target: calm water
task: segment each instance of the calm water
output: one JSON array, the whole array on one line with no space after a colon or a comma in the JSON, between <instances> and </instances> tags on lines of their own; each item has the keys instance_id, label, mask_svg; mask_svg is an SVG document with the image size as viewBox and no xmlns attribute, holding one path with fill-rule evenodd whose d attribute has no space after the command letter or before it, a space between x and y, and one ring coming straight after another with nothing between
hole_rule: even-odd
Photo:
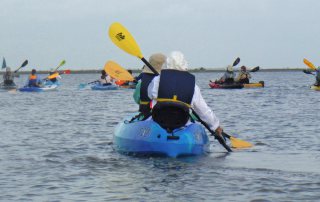
<instances>
[{"instance_id":1,"label":"calm water","mask_svg":"<svg viewBox=\"0 0 320 202\"><path fill-rule=\"evenodd\" d=\"M320 104L320 92L309 90L307 85L314 82L314 78L301 72L258 72L254 74L254 81L264 80L267 84L265 89L217 90L209 89L207 80L217 78L222 73L196 73L197 81L207 102L214 110L221 121L225 131L255 144L255 148L227 153L212 137L212 153L205 156L173 159L167 158L140 158L118 154L112 147L113 130L118 122L127 115L138 109L132 98L133 90L122 90L99 92L78 89L78 84L95 80L98 74L74 75L65 75L62 80L63 84L58 91L41 93L0 92L0 131L1 135L0 148L0 201L7 201L190 201L320 201ZM23 76L16 81L22 85L27 78Z\"/></svg>"}]
</instances>

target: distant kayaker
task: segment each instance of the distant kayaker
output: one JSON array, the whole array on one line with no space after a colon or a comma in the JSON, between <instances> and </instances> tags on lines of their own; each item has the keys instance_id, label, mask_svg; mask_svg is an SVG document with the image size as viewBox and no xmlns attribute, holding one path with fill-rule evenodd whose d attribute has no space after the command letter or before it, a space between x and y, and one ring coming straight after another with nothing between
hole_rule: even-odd
<instances>
[{"instance_id":1,"label":"distant kayaker","mask_svg":"<svg viewBox=\"0 0 320 202\"><path fill-rule=\"evenodd\" d=\"M139 76L140 77L139 81L137 85L133 96L136 103L139 104L139 112L143 115L144 119L149 117L151 115L150 110L151 112L150 103L151 99L148 96L148 87L151 82L155 76L155 74L146 66L144 66L142 72ZM155 69L160 75L162 67L163 66L166 60L166 56L161 53L158 53L151 55L149 59L149 62Z\"/></svg>"},{"instance_id":2,"label":"distant kayaker","mask_svg":"<svg viewBox=\"0 0 320 202\"><path fill-rule=\"evenodd\" d=\"M112 85L112 78L104 71L106 70L102 70L101 72L101 76L99 81L101 85L105 86L110 85Z\"/></svg>"},{"instance_id":3,"label":"distant kayaker","mask_svg":"<svg viewBox=\"0 0 320 202\"><path fill-rule=\"evenodd\" d=\"M4 79L3 84L6 85L15 85L14 80L14 73L12 72L10 67L6 67L6 71L3 75L3 81Z\"/></svg>"},{"instance_id":4,"label":"distant kayaker","mask_svg":"<svg viewBox=\"0 0 320 202\"><path fill-rule=\"evenodd\" d=\"M226 71L223 76L223 77L220 78L218 82L218 83L227 84L232 84L234 83L234 79L235 75L234 76L233 66L229 65L226 70Z\"/></svg>"},{"instance_id":5,"label":"distant kayaker","mask_svg":"<svg viewBox=\"0 0 320 202\"><path fill-rule=\"evenodd\" d=\"M166 103L169 101L178 105L188 106L187 115L186 115L180 119L187 120L186 124L190 123L189 114L190 107L194 109L194 110L205 123L214 131L219 135L223 134L221 129L219 120L214 113L209 107L206 103L201 94L200 89L195 83L195 76L187 72L188 68L188 64L181 52L175 51L174 50L166 60L166 67L161 71L161 75L155 77L148 87L148 95L151 100L152 98L153 114L157 105L161 107L161 103ZM166 115L164 111L159 110L161 113L164 112L162 120L171 119L170 115ZM172 109L167 112L172 114ZM173 120L174 123L180 120Z\"/></svg>"},{"instance_id":6,"label":"distant kayaker","mask_svg":"<svg viewBox=\"0 0 320 202\"><path fill-rule=\"evenodd\" d=\"M49 79L52 83L54 83L58 81L58 78L62 78L61 77L59 74L58 76L53 78ZM58 72L56 71L55 71L52 69L50 69L49 73L49 77L50 76L54 74Z\"/></svg>"},{"instance_id":7,"label":"distant kayaker","mask_svg":"<svg viewBox=\"0 0 320 202\"><path fill-rule=\"evenodd\" d=\"M241 70L238 75L236 79L234 80L237 82L243 84L249 84L249 80L251 77L250 73L247 70L245 66L241 66Z\"/></svg>"},{"instance_id":8,"label":"distant kayaker","mask_svg":"<svg viewBox=\"0 0 320 202\"><path fill-rule=\"evenodd\" d=\"M31 87L40 87L41 85L41 80L37 74L36 75L36 70L34 69L32 69L30 76L29 74L28 86Z\"/></svg>"}]
</instances>

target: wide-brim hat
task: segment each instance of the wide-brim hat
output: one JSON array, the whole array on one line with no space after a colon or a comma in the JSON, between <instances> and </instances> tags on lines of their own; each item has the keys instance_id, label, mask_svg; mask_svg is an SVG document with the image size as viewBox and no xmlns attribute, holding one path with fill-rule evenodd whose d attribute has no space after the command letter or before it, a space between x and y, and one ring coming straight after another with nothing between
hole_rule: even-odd
<instances>
[{"instance_id":1,"label":"wide-brim hat","mask_svg":"<svg viewBox=\"0 0 320 202\"><path fill-rule=\"evenodd\" d=\"M156 54L151 55L149 59L149 62L154 69L159 73L160 73L163 65L166 61L166 56L164 54L160 53L156 53ZM145 65L144 64L142 72L145 73L155 74L151 71L151 69L150 68Z\"/></svg>"}]
</instances>

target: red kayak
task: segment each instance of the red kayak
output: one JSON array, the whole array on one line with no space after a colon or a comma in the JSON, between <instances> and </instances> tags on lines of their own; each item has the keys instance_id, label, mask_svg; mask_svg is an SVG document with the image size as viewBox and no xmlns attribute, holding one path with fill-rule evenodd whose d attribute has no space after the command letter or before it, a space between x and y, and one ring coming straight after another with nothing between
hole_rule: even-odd
<instances>
[{"instance_id":1,"label":"red kayak","mask_svg":"<svg viewBox=\"0 0 320 202\"><path fill-rule=\"evenodd\" d=\"M251 88L259 88L264 87L264 83L265 82L261 81L258 83L241 84L237 83L231 84L221 84L213 82L210 82L209 85L211 88L216 89L234 89Z\"/></svg>"}]
</instances>

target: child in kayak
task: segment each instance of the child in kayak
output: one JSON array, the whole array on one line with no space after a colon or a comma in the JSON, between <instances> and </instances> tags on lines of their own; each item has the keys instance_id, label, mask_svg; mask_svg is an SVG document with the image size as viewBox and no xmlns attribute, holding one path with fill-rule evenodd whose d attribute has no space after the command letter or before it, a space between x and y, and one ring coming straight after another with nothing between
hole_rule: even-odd
<instances>
[{"instance_id":1,"label":"child in kayak","mask_svg":"<svg viewBox=\"0 0 320 202\"><path fill-rule=\"evenodd\" d=\"M242 65L241 70L238 75L236 79L234 80L237 82L243 84L249 84L249 80L251 77L250 73L248 72L247 71L245 66L243 66Z\"/></svg>"},{"instance_id":2,"label":"child in kayak","mask_svg":"<svg viewBox=\"0 0 320 202\"><path fill-rule=\"evenodd\" d=\"M233 70L233 68L230 64L227 68L226 72L224 74L218 81L219 84L233 84L234 82L234 78L235 76Z\"/></svg>"},{"instance_id":3,"label":"child in kayak","mask_svg":"<svg viewBox=\"0 0 320 202\"><path fill-rule=\"evenodd\" d=\"M107 74L106 74L105 70L102 70L101 72L101 76L99 81L101 85L105 86L112 85L112 78Z\"/></svg>"},{"instance_id":4,"label":"child in kayak","mask_svg":"<svg viewBox=\"0 0 320 202\"><path fill-rule=\"evenodd\" d=\"M29 74L28 86L31 87L41 87L41 83L42 83L40 78L37 76L36 71L35 69L32 69L30 76Z\"/></svg>"}]
</instances>

